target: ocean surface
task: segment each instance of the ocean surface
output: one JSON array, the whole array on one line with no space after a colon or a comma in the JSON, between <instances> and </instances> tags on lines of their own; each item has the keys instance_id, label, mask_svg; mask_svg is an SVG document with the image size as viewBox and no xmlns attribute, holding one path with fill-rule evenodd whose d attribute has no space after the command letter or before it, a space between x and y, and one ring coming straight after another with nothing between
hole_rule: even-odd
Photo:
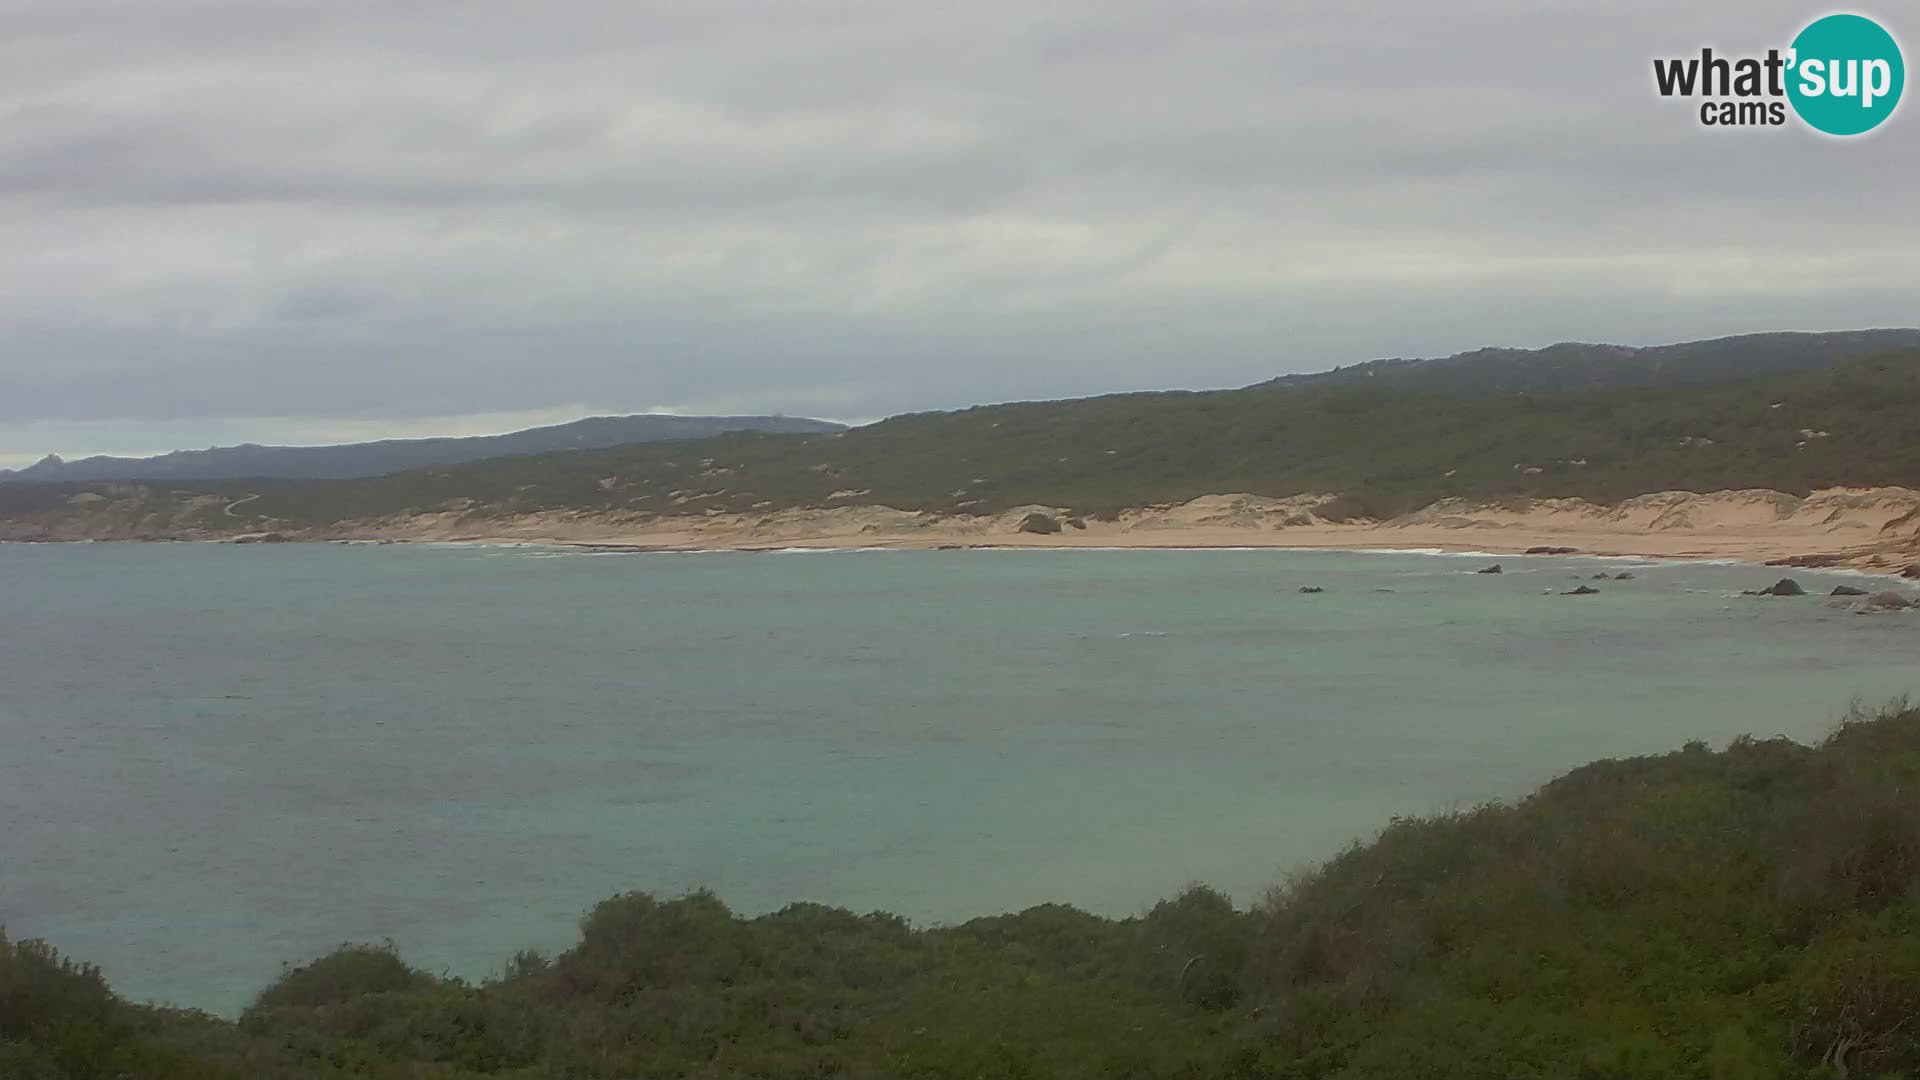
<instances>
[{"instance_id":1,"label":"ocean surface","mask_svg":"<svg viewBox=\"0 0 1920 1080\"><path fill-rule=\"evenodd\" d=\"M1228 550L606 554L532 547L0 545L0 924L98 964L126 994L233 1013L282 969L346 941L393 939L415 964L483 977L519 947L565 948L587 906L623 889L675 894L706 885L745 913L803 898L941 923L1052 900L1127 915L1197 879L1251 902L1273 881L1402 815L1513 797L1584 761L1754 734L1818 738L1857 696L1870 704L1920 689L1920 616L1856 617L1821 600L1739 598L1781 575L1765 567L1616 560ZM1637 574L1590 597L1546 596L1600 571ZM1793 570L1812 591L1862 577Z\"/></svg>"}]
</instances>

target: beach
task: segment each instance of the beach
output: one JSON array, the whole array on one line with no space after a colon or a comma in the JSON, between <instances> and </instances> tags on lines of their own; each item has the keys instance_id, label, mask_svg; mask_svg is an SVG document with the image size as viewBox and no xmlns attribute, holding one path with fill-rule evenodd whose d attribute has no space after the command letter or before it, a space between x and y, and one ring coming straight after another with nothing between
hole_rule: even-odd
<instances>
[{"instance_id":1,"label":"beach","mask_svg":"<svg viewBox=\"0 0 1920 1080\"><path fill-rule=\"evenodd\" d=\"M1024 506L993 515L952 515L875 506L850 506L704 516L617 515L598 512L547 512L507 518L479 518L457 511L403 515L289 535L291 539L580 544L655 550L761 550L791 548L1283 548L1339 550L1477 551L1513 555L1539 548L1569 548L1588 554L1800 563L1898 571L1920 562L1920 493L1903 487L1825 489L1802 497L1766 490L1654 493L1609 506L1576 499L1537 499L1502 503L1449 500L1388 520L1332 520L1317 511L1331 500L1324 494L1274 498L1245 494L1208 495L1178 505L1131 510L1105 519L1076 516L1070 507ZM1022 531L1032 514L1059 523L1056 532Z\"/></svg>"}]
</instances>

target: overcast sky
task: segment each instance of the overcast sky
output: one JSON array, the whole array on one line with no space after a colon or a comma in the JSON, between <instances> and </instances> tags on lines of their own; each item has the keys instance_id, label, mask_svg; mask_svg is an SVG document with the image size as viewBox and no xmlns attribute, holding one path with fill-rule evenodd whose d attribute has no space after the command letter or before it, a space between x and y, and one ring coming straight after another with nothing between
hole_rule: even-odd
<instances>
[{"instance_id":1,"label":"overcast sky","mask_svg":"<svg viewBox=\"0 0 1920 1080\"><path fill-rule=\"evenodd\" d=\"M0 467L61 454L493 431L611 411L780 412L859 420L910 410L1140 388L1228 386L1373 358L1574 339L1646 344L1736 332L1920 324L1920 118L1911 106L1866 140L1827 140L1800 128L1706 131L1689 105L1653 95L1651 58L1782 45L1824 5L1773 2L1327 2L762 2L271 0L0 0Z\"/></svg>"}]
</instances>

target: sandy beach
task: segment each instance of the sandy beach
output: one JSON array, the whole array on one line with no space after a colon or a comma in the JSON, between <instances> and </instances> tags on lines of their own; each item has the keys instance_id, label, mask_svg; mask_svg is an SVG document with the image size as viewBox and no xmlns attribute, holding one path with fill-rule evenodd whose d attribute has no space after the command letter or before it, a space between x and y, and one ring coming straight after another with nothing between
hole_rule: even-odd
<instances>
[{"instance_id":1,"label":"sandy beach","mask_svg":"<svg viewBox=\"0 0 1920 1080\"><path fill-rule=\"evenodd\" d=\"M289 538L433 542L553 543L680 551L881 548L1157 548L1251 547L1349 549L1427 549L1515 554L1542 547L1571 548L1589 554L1800 562L1900 571L1920 561L1920 493L1906 488L1828 489L1800 497L1765 490L1651 493L1609 507L1570 498L1498 504L1448 500L1388 521L1334 521L1315 512L1329 500L1323 494L1276 498L1239 494L1206 495L1186 503L1125 512L1111 519L1079 518L1063 507L1026 506L989 516L947 515L874 506L804 509L747 515L641 517L586 513L545 513L482 521L456 512L419 514L349 524ZM1023 531L1022 524L1037 513L1059 524L1058 532Z\"/></svg>"},{"instance_id":2,"label":"sandy beach","mask_svg":"<svg viewBox=\"0 0 1920 1080\"><path fill-rule=\"evenodd\" d=\"M990 515L941 513L872 505L809 507L764 512L661 515L600 509L504 515L463 508L418 511L318 525L212 517L194 500L160 513L141 487L128 486L111 497L78 498L50 512L0 521L0 540L48 541L123 540L537 543L670 551L893 548L1236 548L1398 549L1519 554L1546 547L1600 555L1722 559L1852 567L1920 577L1920 491L1898 487L1824 489L1802 497L1769 490L1653 493L1606 505L1576 499L1446 500L1388 520L1343 518L1332 495L1302 494L1284 498L1223 493L1101 517L1079 516L1067 506L1021 506Z\"/></svg>"}]
</instances>

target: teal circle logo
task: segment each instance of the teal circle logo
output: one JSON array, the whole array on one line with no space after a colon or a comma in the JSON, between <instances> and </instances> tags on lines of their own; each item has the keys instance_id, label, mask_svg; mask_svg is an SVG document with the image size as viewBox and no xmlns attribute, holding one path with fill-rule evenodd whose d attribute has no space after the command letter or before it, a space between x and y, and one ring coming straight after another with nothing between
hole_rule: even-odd
<instances>
[{"instance_id":1,"label":"teal circle logo","mask_svg":"<svg viewBox=\"0 0 1920 1080\"><path fill-rule=\"evenodd\" d=\"M1818 19L1802 29L1792 43L1787 92L1791 105L1804 122L1821 132L1839 137L1867 133L1885 121L1897 108L1904 86L1904 61L1897 42L1888 31L1869 18L1852 14L1834 14Z\"/></svg>"}]
</instances>

